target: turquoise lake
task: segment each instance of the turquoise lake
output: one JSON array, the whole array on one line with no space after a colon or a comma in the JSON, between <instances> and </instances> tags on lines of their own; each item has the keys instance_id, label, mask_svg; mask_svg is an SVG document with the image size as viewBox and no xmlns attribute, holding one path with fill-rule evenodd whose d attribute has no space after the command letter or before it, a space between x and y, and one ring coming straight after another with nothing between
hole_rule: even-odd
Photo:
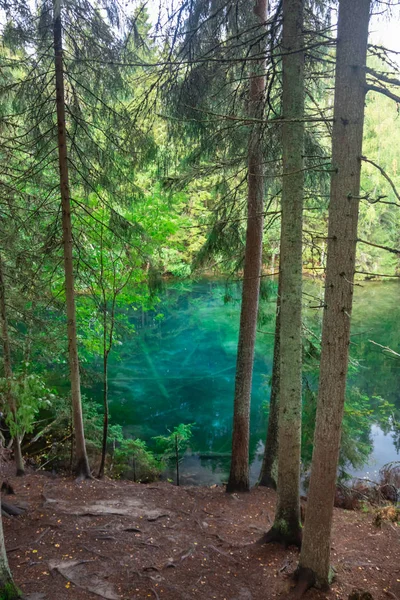
<instances>
[{"instance_id":1,"label":"turquoise lake","mask_svg":"<svg viewBox=\"0 0 400 600\"><path fill-rule=\"evenodd\" d=\"M183 482L209 485L226 480L229 470L236 353L240 307L240 283L227 286L222 281L208 280L166 282L156 312L131 311L130 317L135 326L135 333L113 351L110 362L110 409L113 422L119 422L129 435L140 437L151 444L153 436L164 434L180 423L196 423L189 453L182 466ZM364 430L356 433L372 448L365 465L354 468L349 464L346 469L358 476L377 477L377 472L383 464L400 458L400 359L390 356L368 340L372 340L398 352L400 348L400 284L396 282L365 282L355 287L355 300L352 324L351 358L358 365L349 372L349 388L356 388L371 399L371 414ZM252 482L256 482L259 472L266 428L266 404L269 399L272 363L276 284L268 282L261 303L254 368L251 413L251 442L250 453ZM318 335L322 315L319 306L323 292L321 283L307 279L304 286L304 321L308 330ZM393 405L386 423L382 426L376 399L377 395ZM305 375L313 388L318 384L315 370Z\"/></svg>"}]
</instances>

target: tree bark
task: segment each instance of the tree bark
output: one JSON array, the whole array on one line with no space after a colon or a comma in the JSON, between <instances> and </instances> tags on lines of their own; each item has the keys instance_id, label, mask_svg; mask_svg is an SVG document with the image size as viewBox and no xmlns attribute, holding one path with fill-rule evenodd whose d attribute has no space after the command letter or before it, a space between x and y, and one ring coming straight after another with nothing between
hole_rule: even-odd
<instances>
[{"instance_id":1,"label":"tree bark","mask_svg":"<svg viewBox=\"0 0 400 600\"><path fill-rule=\"evenodd\" d=\"M0 598L5 598L8 600L15 600L22 597L22 595L15 584L12 577L8 562L5 545L1 511L0 512Z\"/></svg>"},{"instance_id":2,"label":"tree bark","mask_svg":"<svg viewBox=\"0 0 400 600\"><path fill-rule=\"evenodd\" d=\"M8 406L13 419L16 425L17 413L17 409L15 397L12 388L13 373L12 368L10 342L8 328L8 324L6 302L5 293L4 270L2 258L0 254L0 302L1 324L1 330L3 342L3 356L4 374L6 382L6 394ZM16 464L16 476L23 476L25 473L20 441L18 434L15 433L13 440L14 455Z\"/></svg>"},{"instance_id":3,"label":"tree bark","mask_svg":"<svg viewBox=\"0 0 400 600\"><path fill-rule=\"evenodd\" d=\"M75 462L74 471L77 476L87 478L91 476L86 450L82 413L79 366L76 329L76 317L74 291L73 252L73 245L69 182L69 172L67 150L67 139L65 117L65 100L62 37L61 8L61 0L54 0L54 48L56 87L56 96L60 187L62 208L62 219L66 300L68 344L71 385L72 407L75 442Z\"/></svg>"},{"instance_id":4,"label":"tree bark","mask_svg":"<svg viewBox=\"0 0 400 600\"><path fill-rule=\"evenodd\" d=\"M250 402L258 310L260 281L262 262L264 186L263 149L263 126L258 124L253 126L249 137L248 164L247 226L239 336L236 369L231 464L227 492L241 492L249 490L249 462ZM265 61L261 60L256 64L250 80L249 103L249 113L251 117L261 119L264 113L265 77ZM260 23L264 24L267 18L268 0L256 0L253 10ZM259 46L255 51L260 51Z\"/></svg>"},{"instance_id":5,"label":"tree bark","mask_svg":"<svg viewBox=\"0 0 400 600\"><path fill-rule=\"evenodd\" d=\"M304 116L304 70L303 27L304 0L283 0L283 116L287 119L299 119L298 122L285 123L282 127L283 169L280 262L281 294L280 323L280 371L277 504L274 524L266 536L265 541L277 541L283 543L301 545L300 492L301 424L302 404L302 323L302 229L304 182L304 124L301 120Z\"/></svg>"},{"instance_id":6,"label":"tree bark","mask_svg":"<svg viewBox=\"0 0 400 600\"><path fill-rule=\"evenodd\" d=\"M280 323L281 319L280 314L280 300L281 280L279 275L278 291L276 307L276 314L273 361L271 387L269 414L267 434L263 459L258 485L274 489L276 489L277 483L278 438L279 397L280 377Z\"/></svg>"},{"instance_id":7,"label":"tree bark","mask_svg":"<svg viewBox=\"0 0 400 600\"><path fill-rule=\"evenodd\" d=\"M325 295L322 333L319 390L312 467L303 543L298 573L310 575L310 582L322 586L330 585L330 545L333 507L346 385L356 251L364 112L366 85L365 80L368 31L370 12L370 0L340 0L339 7L332 155L333 170L331 182Z\"/></svg>"}]
</instances>

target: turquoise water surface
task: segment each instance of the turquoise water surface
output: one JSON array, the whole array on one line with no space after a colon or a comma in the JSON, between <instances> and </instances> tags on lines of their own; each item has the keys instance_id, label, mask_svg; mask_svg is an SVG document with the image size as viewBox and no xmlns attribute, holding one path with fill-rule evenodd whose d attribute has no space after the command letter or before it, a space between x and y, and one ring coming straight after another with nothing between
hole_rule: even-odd
<instances>
[{"instance_id":1,"label":"turquoise water surface","mask_svg":"<svg viewBox=\"0 0 400 600\"><path fill-rule=\"evenodd\" d=\"M110 408L113 421L120 423L128 434L145 439L151 445L153 436L164 434L180 423L195 423L190 455L184 460L183 473L188 483L210 484L225 480L229 469L235 369L240 303L240 284L230 284L228 288L222 281L207 280L170 282L165 285L156 311L145 313L132 311L131 319L135 326L135 333L114 350L110 362ZM371 416L363 431L354 432L370 449L366 464L355 468L348 464L348 472L371 476L385 463L399 458L400 440L400 360L391 357L368 340L373 340L396 351L400 350L400 334L398 326L400 317L399 282L367 282L356 288L352 328L351 357L357 368L351 368L348 384L370 398L380 396L393 405L390 416L383 426L379 414L379 402L371 399ZM260 313L254 368L251 414L251 472L253 481L257 480L266 429L266 405L269 399L272 362L276 285L270 282L265 285ZM305 284L304 317L306 329L318 335L321 318L320 301L322 290L320 283L306 280ZM306 368L305 376L312 389L317 386L317 374L314 367Z\"/></svg>"}]
</instances>

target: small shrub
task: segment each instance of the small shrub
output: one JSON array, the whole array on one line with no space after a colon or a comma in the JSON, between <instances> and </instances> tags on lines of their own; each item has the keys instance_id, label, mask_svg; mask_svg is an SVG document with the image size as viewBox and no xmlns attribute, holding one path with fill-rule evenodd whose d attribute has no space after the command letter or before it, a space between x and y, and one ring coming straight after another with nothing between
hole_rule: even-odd
<instances>
[{"instance_id":1,"label":"small shrub","mask_svg":"<svg viewBox=\"0 0 400 600\"><path fill-rule=\"evenodd\" d=\"M115 450L113 458L112 474L119 477L132 478L135 482L148 483L156 480L159 478L162 468L162 462L156 458L152 452L147 449L146 443L143 440L137 439L124 439Z\"/></svg>"},{"instance_id":2,"label":"small shrub","mask_svg":"<svg viewBox=\"0 0 400 600\"><path fill-rule=\"evenodd\" d=\"M387 521L388 522L396 523L400 521L400 508L391 505L379 509L376 511L374 519L374 526L381 527L383 522Z\"/></svg>"},{"instance_id":3,"label":"small shrub","mask_svg":"<svg viewBox=\"0 0 400 600\"><path fill-rule=\"evenodd\" d=\"M180 485L179 464L182 459L181 454L187 450L190 440L193 434L192 429L195 424L179 424L169 435L163 436L157 436L153 438L155 441L161 453L161 460L167 463L174 463L176 470L176 483L178 487Z\"/></svg>"}]
</instances>

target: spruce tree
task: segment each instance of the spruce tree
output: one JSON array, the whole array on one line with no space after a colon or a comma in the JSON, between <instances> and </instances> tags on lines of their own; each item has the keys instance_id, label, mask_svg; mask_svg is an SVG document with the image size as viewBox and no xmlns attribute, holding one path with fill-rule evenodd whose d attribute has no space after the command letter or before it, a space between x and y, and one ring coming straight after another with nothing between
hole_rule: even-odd
<instances>
[{"instance_id":1,"label":"spruce tree","mask_svg":"<svg viewBox=\"0 0 400 600\"><path fill-rule=\"evenodd\" d=\"M339 0L339 11L335 86L334 119L332 138L332 171L329 217L328 243L318 399L313 455L304 534L299 566L299 577L304 579L308 585L328 586L331 580L330 561L331 532L338 459L347 377L356 254L358 216L360 195L360 181L365 97L366 91L366 66L368 31L371 0Z\"/></svg>"},{"instance_id":2,"label":"spruce tree","mask_svg":"<svg viewBox=\"0 0 400 600\"><path fill-rule=\"evenodd\" d=\"M4 40L19 58L14 64L16 69L21 68L9 124L13 139L21 140L16 147L8 179L28 187L33 181L37 190L46 190L47 209L53 216L52 234L55 239L58 252L61 231L64 262L68 343L75 443L75 471L78 476L89 477L90 471L86 453L82 416L75 302L75 279L78 268L83 266L76 244L81 224L94 217L86 199L90 194L97 199L98 204L112 208L113 222L107 225L114 231L120 227L132 227L121 214L124 203L137 192L131 169L152 147L151 136L141 133L129 112L126 99L127 78L132 76L132 69L122 66L123 60L133 54L132 32L136 26L135 20L127 20L114 1L103 3L101 10L89 1L79 0L69 2L42 0L33 14L26 10L18 12L18 23L11 17L5 28ZM24 151L28 158L20 158Z\"/></svg>"},{"instance_id":3,"label":"spruce tree","mask_svg":"<svg viewBox=\"0 0 400 600\"><path fill-rule=\"evenodd\" d=\"M249 88L249 117L260 122L250 127L248 152L247 197L247 222L242 291L242 299L236 367L231 466L226 492L241 492L249 490L249 452L251 391L258 309L263 246L264 186L264 165L263 142L264 129L262 123L264 112L266 79L265 74L265 61L261 59L252 66ZM266 24L268 5L267 0L258 0L254 7L254 14L261 24ZM252 52L257 56L263 53L263 42L258 45L253 45Z\"/></svg>"}]
</instances>

